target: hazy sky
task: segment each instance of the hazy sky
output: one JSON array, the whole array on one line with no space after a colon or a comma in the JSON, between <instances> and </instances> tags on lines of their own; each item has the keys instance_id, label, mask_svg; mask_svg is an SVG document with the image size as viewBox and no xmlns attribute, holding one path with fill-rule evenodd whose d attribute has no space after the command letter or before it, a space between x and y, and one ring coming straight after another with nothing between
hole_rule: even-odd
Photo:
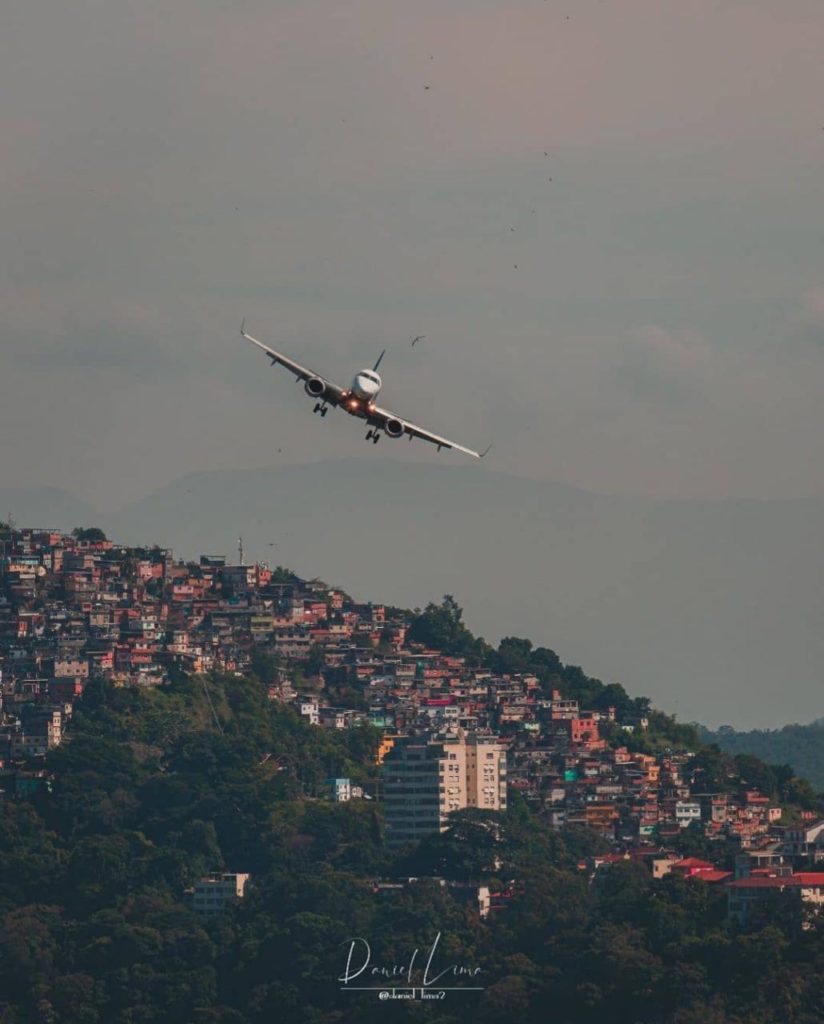
<instances>
[{"instance_id":1,"label":"hazy sky","mask_svg":"<svg viewBox=\"0 0 824 1024\"><path fill-rule=\"evenodd\" d=\"M268 465L366 453L358 425L333 417L317 421L289 377L272 370L236 337L242 314L257 334L343 381L387 344L385 403L471 446L496 441L490 466L603 491L679 496L823 494L820 399L824 380L824 8L819 0L450 0L311 2L228 0L25 2L5 3L0 40L0 207L4 242L0 259L0 423L6 484L58 484L112 509L192 469ZM435 458L427 447L385 445L372 458Z\"/></svg>"}]
</instances>

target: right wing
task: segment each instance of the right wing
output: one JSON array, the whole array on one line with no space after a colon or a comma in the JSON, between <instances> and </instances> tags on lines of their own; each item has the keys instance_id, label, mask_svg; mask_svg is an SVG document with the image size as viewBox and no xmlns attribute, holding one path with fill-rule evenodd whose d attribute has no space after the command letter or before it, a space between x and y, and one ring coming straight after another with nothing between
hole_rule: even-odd
<instances>
[{"instance_id":1,"label":"right wing","mask_svg":"<svg viewBox=\"0 0 824 1024\"><path fill-rule=\"evenodd\" d=\"M271 361L271 365L281 365L294 374L297 380L305 382L310 379L319 379L326 385L326 391L322 398L334 405L340 404L344 396L344 390L321 375L303 366L286 356L276 351L245 332L245 319L241 326L241 336L265 352Z\"/></svg>"},{"instance_id":2,"label":"right wing","mask_svg":"<svg viewBox=\"0 0 824 1024\"><path fill-rule=\"evenodd\" d=\"M491 444L482 452L475 451L420 427L382 408L375 406L370 409L365 417L369 422L385 428L387 422L393 420L401 425L404 433L411 439L416 438L426 441L437 446L438 450L442 448L453 449L478 458L484 458L491 448Z\"/></svg>"}]
</instances>

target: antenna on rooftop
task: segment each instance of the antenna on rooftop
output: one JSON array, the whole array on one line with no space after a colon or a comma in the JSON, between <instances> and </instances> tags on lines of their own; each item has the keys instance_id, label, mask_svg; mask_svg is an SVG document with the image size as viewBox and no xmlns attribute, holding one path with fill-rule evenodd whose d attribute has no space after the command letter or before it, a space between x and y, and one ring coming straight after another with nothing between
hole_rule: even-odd
<instances>
[{"instance_id":1,"label":"antenna on rooftop","mask_svg":"<svg viewBox=\"0 0 824 1024\"><path fill-rule=\"evenodd\" d=\"M239 564L242 565L244 564L244 555L243 540L242 536L238 536L238 550Z\"/></svg>"}]
</instances>

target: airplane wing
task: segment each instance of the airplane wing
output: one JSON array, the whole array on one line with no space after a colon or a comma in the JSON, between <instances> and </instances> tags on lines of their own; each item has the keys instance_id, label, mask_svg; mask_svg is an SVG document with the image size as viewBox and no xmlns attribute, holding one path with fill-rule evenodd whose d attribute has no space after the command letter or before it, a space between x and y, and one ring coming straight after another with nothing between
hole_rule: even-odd
<instances>
[{"instance_id":1,"label":"airplane wing","mask_svg":"<svg viewBox=\"0 0 824 1024\"><path fill-rule=\"evenodd\" d=\"M331 404L338 405L342 401L345 391L333 382L305 367L295 361L271 348L245 332L245 319L241 326L241 336L265 352L271 361L271 365L281 365L294 374L297 380L305 382L310 379L316 379L322 381L327 386L323 397Z\"/></svg>"},{"instance_id":2,"label":"airplane wing","mask_svg":"<svg viewBox=\"0 0 824 1024\"><path fill-rule=\"evenodd\" d=\"M482 458L491 450L491 445L480 453L424 429L386 410L376 406L371 409L367 418L369 422L381 427L385 427L387 422L391 421L402 426L403 431L410 439L417 438L436 445L439 450L443 448L454 449L477 458Z\"/></svg>"}]
</instances>

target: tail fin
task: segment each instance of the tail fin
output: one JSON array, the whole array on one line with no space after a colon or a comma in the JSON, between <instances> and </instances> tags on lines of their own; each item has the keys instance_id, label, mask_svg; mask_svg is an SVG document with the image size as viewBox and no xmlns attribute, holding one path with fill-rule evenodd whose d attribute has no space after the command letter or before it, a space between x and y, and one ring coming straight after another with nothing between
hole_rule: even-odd
<instances>
[{"instance_id":1,"label":"tail fin","mask_svg":"<svg viewBox=\"0 0 824 1024\"><path fill-rule=\"evenodd\" d=\"M373 367L373 371L377 371L380 364L386 352L385 348L381 353Z\"/></svg>"}]
</instances>

